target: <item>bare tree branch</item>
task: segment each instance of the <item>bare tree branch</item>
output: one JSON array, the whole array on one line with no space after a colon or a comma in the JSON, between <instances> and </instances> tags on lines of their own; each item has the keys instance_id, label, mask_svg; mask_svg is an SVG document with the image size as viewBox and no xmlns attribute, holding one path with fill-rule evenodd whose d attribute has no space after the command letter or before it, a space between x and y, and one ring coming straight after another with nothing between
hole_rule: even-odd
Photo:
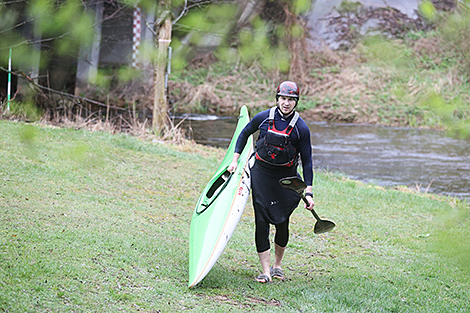
<instances>
[{"instance_id":1,"label":"bare tree branch","mask_svg":"<svg viewBox=\"0 0 470 313\"><path fill-rule=\"evenodd\" d=\"M27 19L29 20L26 20L11 27L0 32L0 34L10 31L14 29L22 26L32 21L32 19Z\"/></svg>"},{"instance_id":2,"label":"bare tree branch","mask_svg":"<svg viewBox=\"0 0 470 313\"><path fill-rule=\"evenodd\" d=\"M185 2L182 10L179 16L172 21L173 25L180 19L185 15L186 15L188 11L188 7L187 6L188 2L189 1L185 0Z\"/></svg>"},{"instance_id":3,"label":"bare tree branch","mask_svg":"<svg viewBox=\"0 0 470 313\"><path fill-rule=\"evenodd\" d=\"M197 0L188 5L188 0L185 0L185 2L180 14L179 13L178 17L173 20L173 24L175 24L184 16L189 12L189 10L195 7L201 7L205 5L221 3L236 3L236 1L234 0Z\"/></svg>"},{"instance_id":4,"label":"bare tree branch","mask_svg":"<svg viewBox=\"0 0 470 313\"><path fill-rule=\"evenodd\" d=\"M15 1L11 1L3 2L2 4L6 5L18 3L23 2L27 2L24 0L17 0Z\"/></svg>"},{"instance_id":5,"label":"bare tree branch","mask_svg":"<svg viewBox=\"0 0 470 313\"><path fill-rule=\"evenodd\" d=\"M37 83L27 75L22 72L14 72L4 68L4 67L0 66L0 70L5 72L10 73L18 77L20 77L28 81L32 86L37 91L45 98L48 99L48 98L44 91L46 91L67 97L67 98L80 100L91 103L96 105L113 109L127 111L127 109L115 106L105 104L85 97L77 96L64 92L59 91L45 86L43 86Z\"/></svg>"}]
</instances>

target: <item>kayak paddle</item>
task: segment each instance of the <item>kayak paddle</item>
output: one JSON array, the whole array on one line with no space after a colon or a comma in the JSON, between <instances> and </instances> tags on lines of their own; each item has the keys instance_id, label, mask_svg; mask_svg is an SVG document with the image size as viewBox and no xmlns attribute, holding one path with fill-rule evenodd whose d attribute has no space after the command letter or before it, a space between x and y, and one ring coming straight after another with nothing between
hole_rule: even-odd
<instances>
[{"instance_id":1,"label":"kayak paddle","mask_svg":"<svg viewBox=\"0 0 470 313\"><path fill-rule=\"evenodd\" d=\"M296 192L301 196L303 201L308 205L310 205L303 192L307 186L301 179L296 176L292 177L283 178L279 180L280 185L284 188L292 190ZM317 214L313 208L311 212L317 221L314 227L314 233L317 234L328 232L332 230L335 226L334 222L326 220L322 220Z\"/></svg>"}]
</instances>

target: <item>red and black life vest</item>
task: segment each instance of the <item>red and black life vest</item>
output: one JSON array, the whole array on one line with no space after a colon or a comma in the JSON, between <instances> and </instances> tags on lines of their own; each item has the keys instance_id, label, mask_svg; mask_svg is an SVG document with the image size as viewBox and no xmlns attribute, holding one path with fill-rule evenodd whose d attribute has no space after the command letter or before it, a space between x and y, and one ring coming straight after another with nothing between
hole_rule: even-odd
<instances>
[{"instance_id":1,"label":"red and black life vest","mask_svg":"<svg viewBox=\"0 0 470 313\"><path fill-rule=\"evenodd\" d=\"M258 139L256 146L256 158L272 165L291 167L297 165L298 157L299 154L291 142L290 135L295 125L299 118L299 113L295 111L293 117L286 129L282 131L276 130L274 123L274 118L276 107L272 107L269 113L268 122L268 129L266 135L262 138Z\"/></svg>"}]
</instances>

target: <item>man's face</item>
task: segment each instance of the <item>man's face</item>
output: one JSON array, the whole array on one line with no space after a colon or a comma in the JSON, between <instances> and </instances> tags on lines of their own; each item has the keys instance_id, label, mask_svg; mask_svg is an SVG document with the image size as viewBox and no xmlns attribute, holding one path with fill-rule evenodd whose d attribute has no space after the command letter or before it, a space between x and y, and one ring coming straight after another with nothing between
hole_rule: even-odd
<instances>
[{"instance_id":1,"label":"man's face","mask_svg":"<svg viewBox=\"0 0 470 313\"><path fill-rule=\"evenodd\" d=\"M292 112L296 105L296 101L295 98L291 97L283 96L279 96L278 101L278 106L280 110L284 115L288 115Z\"/></svg>"}]
</instances>

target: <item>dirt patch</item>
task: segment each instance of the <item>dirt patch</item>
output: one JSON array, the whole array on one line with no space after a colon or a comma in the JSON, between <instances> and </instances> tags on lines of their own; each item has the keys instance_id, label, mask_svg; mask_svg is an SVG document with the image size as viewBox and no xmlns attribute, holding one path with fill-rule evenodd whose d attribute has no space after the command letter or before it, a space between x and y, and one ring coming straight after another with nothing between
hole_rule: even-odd
<instances>
[{"instance_id":1,"label":"dirt patch","mask_svg":"<svg viewBox=\"0 0 470 313\"><path fill-rule=\"evenodd\" d=\"M217 85L209 82L204 82L202 85L196 86L189 92L186 95L182 100L183 103L187 103L192 107L204 111L214 114L215 113L221 113L221 114L233 112L235 109L232 100L229 95L220 96L215 93L216 91ZM224 87L220 88L223 92Z\"/></svg>"},{"instance_id":2,"label":"dirt patch","mask_svg":"<svg viewBox=\"0 0 470 313\"><path fill-rule=\"evenodd\" d=\"M229 304L237 307L247 309L251 308L253 304L257 305L259 304L267 306L278 307L282 307L282 305L280 301L275 299L268 300L257 298L251 297L247 297L246 296L245 301L238 301L234 299L227 295L222 295L210 296L210 297L201 294L197 296L203 297L207 297L219 303Z\"/></svg>"},{"instance_id":3,"label":"dirt patch","mask_svg":"<svg viewBox=\"0 0 470 313\"><path fill-rule=\"evenodd\" d=\"M245 104L250 107L258 111L273 105L274 101L272 94L274 87L261 84L256 84L248 82L240 75L231 75L220 77L208 77L203 84L195 86L187 82L169 82L169 101L172 105L174 112L187 113L205 113L225 115L231 115L238 111L241 106Z\"/></svg>"},{"instance_id":4,"label":"dirt patch","mask_svg":"<svg viewBox=\"0 0 470 313\"><path fill-rule=\"evenodd\" d=\"M436 37L431 39L427 38L420 39L414 42L412 46L413 46L413 49L416 54L421 56L436 57L442 54L443 50L443 44L442 40L438 37Z\"/></svg>"},{"instance_id":5,"label":"dirt patch","mask_svg":"<svg viewBox=\"0 0 470 313\"><path fill-rule=\"evenodd\" d=\"M255 298L249 297L247 297L247 300L252 303L259 304L270 305L268 306L282 307L282 305L280 301L275 299L268 300Z\"/></svg>"},{"instance_id":6,"label":"dirt patch","mask_svg":"<svg viewBox=\"0 0 470 313\"><path fill-rule=\"evenodd\" d=\"M206 68L217 61L217 59L213 52L204 52L197 55L189 62L188 67L189 69Z\"/></svg>"}]
</instances>

